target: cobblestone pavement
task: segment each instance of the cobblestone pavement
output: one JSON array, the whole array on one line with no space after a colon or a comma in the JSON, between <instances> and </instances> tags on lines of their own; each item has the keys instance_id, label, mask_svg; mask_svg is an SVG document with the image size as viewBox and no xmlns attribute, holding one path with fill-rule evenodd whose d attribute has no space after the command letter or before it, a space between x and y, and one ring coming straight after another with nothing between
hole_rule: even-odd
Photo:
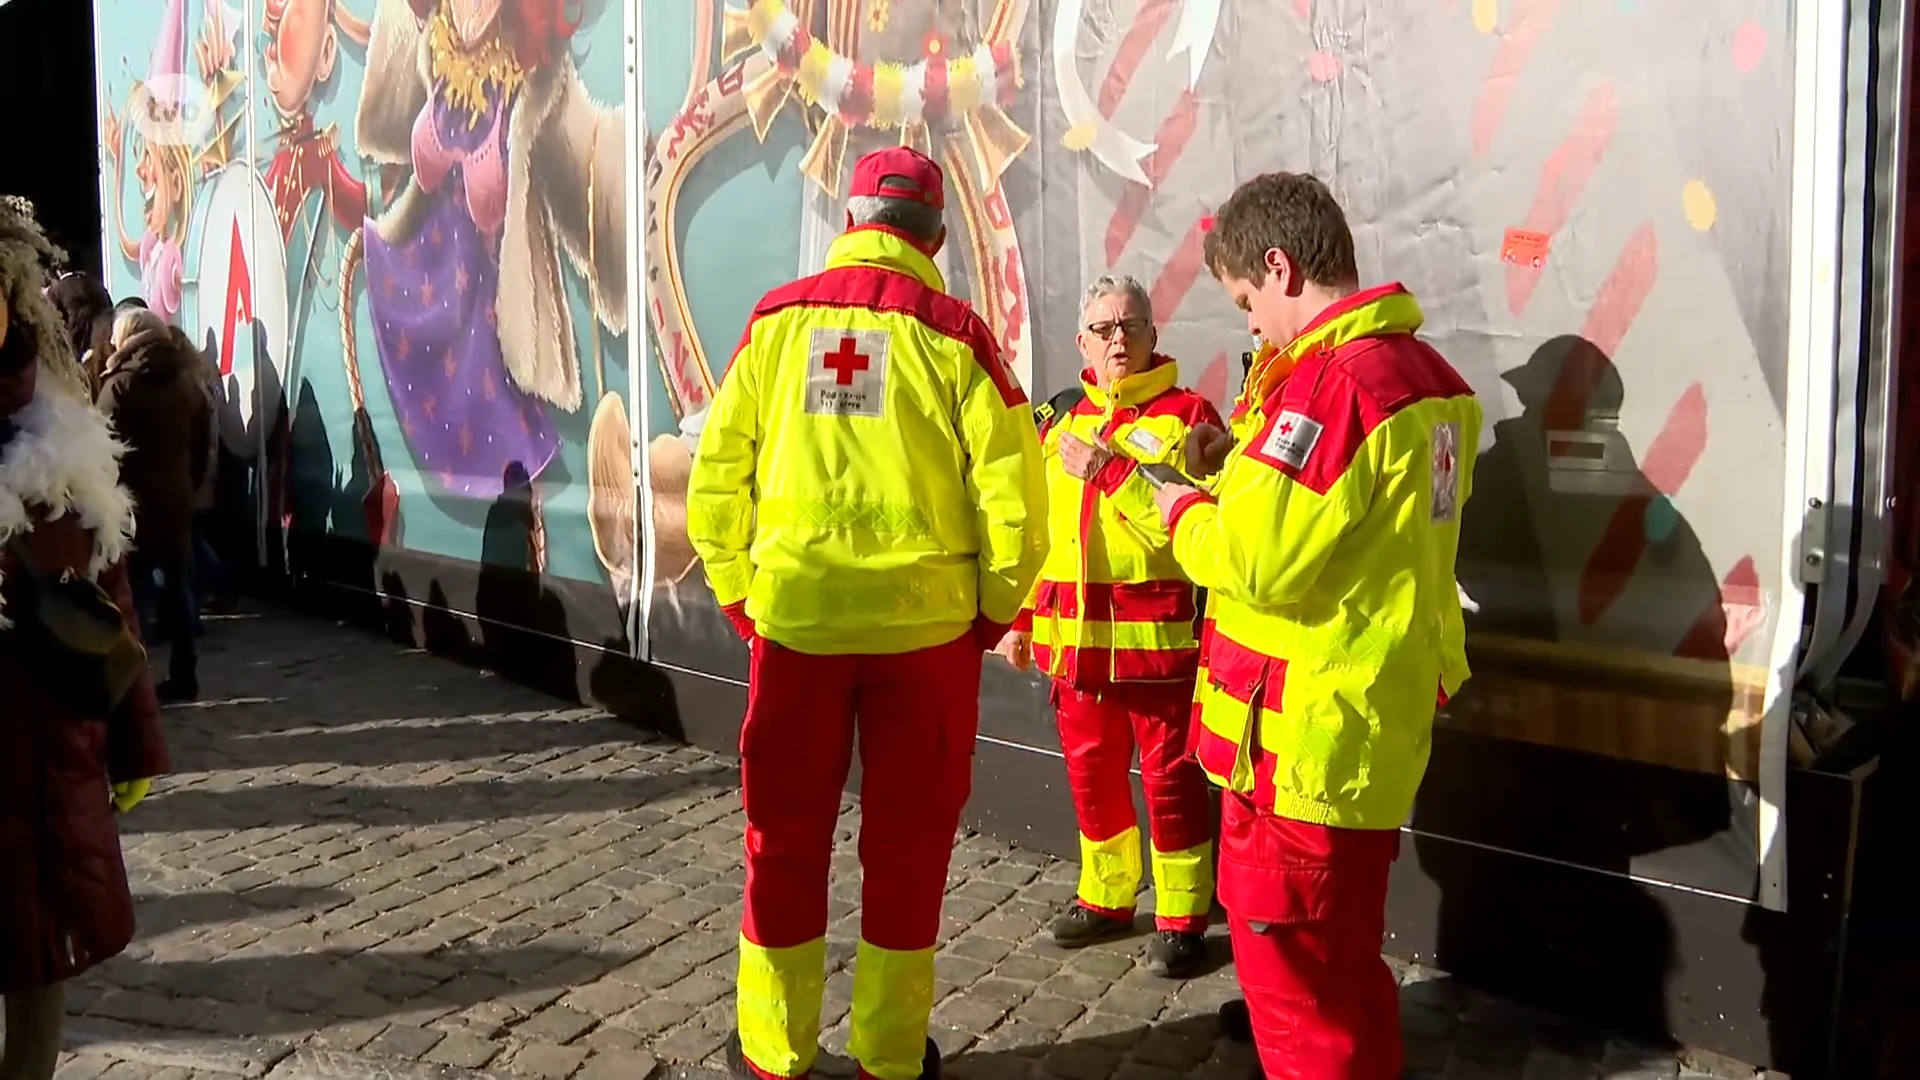
<instances>
[{"instance_id":1,"label":"cobblestone pavement","mask_svg":"<svg viewBox=\"0 0 1920 1080\"><path fill-rule=\"evenodd\" d=\"M733 1024L731 982L743 876L737 768L723 757L661 741L588 710L333 624L258 613L210 623L201 681L218 698L166 714L177 770L123 823L141 930L134 946L75 985L68 1078L325 1077L506 1075L551 1080L704 1080ZM1088 1080L1244 1080L1250 1053L1218 1037L1212 1011L1235 993L1230 966L1184 984L1149 977L1136 941L1069 955L1040 940L1044 923L1071 895L1076 867L972 834L958 842L944 920L935 1027L956 1078ZM1410 1075L1484 1078L1677 1077L1683 1070L1672 1056L1622 1044L1468 992L1428 971L1404 971ZM858 879L851 841L860 811L848 801L836 861L825 1042L830 1052L844 1048ZM851 1072L837 1057L822 1063L831 1076Z\"/></svg>"}]
</instances>

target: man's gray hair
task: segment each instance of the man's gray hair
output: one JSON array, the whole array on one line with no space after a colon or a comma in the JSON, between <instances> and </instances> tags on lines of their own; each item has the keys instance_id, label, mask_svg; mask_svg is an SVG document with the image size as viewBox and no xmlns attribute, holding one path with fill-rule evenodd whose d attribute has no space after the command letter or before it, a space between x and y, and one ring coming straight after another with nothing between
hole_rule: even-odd
<instances>
[{"instance_id":1,"label":"man's gray hair","mask_svg":"<svg viewBox=\"0 0 1920 1080\"><path fill-rule=\"evenodd\" d=\"M1119 294L1128 297L1136 303L1144 317L1151 323L1154 318L1151 296L1145 286L1137 279L1129 275L1104 275L1091 284L1084 294L1081 308L1082 314L1098 299Z\"/></svg>"},{"instance_id":2,"label":"man's gray hair","mask_svg":"<svg viewBox=\"0 0 1920 1080\"><path fill-rule=\"evenodd\" d=\"M921 201L883 196L855 196L848 199L847 210L855 227L882 226L900 231L920 242L929 244L938 239L944 226L943 213L939 210Z\"/></svg>"}]
</instances>

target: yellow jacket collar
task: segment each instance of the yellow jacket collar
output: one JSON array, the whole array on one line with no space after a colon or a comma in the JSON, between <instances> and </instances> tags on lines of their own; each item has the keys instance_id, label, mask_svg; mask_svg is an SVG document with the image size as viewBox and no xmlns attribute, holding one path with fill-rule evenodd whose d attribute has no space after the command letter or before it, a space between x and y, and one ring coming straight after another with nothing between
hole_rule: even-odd
<instances>
[{"instance_id":1,"label":"yellow jacket collar","mask_svg":"<svg viewBox=\"0 0 1920 1080\"><path fill-rule=\"evenodd\" d=\"M1151 365L1145 370L1120 378L1110 389L1099 386L1092 368L1083 369L1081 376L1084 389L1089 401L1104 412L1116 407L1132 407L1142 405L1174 388L1178 383L1178 364L1173 358L1160 354L1154 354Z\"/></svg>"},{"instance_id":2,"label":"yellow jacket collar","mask_svg":"<svg viewBox=\"0 0 1920 1080\"><path fill-rule=\"evenodd\" d=\"M832 243L827 253L826 267L832 269L853 266L868 266L905 274L940 292L946 292L944 278L931 258L918 248L902 233L881 226L865 226L846 231Z\"/></svg>"},{"instance_id":3,"label":"yellow jacket collar","mask_svg":"<svg viewBox=\"0 0 1920 1080\"><path fill-rule=\"evenodd\" d=\"M1416 333L1425 318L1414 296L1397 282L1357 292L1330 305L1284 348L1264 346L1252 367L1235 410L1236 415L1271 395L1304 358L1315 353L1334 351L1354 341L1369 337Z\"/></svg>"}]
</instances>

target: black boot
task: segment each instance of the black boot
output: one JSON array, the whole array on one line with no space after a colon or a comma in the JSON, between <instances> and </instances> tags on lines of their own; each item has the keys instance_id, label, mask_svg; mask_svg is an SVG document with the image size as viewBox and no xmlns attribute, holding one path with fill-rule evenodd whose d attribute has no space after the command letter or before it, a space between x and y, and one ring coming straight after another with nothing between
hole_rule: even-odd
<instances>
[{"instance_id":1,"label":"black boot","mask_svg":"<svg viewBox=\"0 0 1920 1080\"><path fill-rule=\"evenodd\" d=\"M1240 1043L1249 1043L1253 1041L1253 1036L1249 1011L1245 1000L1234 1000L1224 1004L1218 1009L1217 1016L1221 1034L1232 1041Z\"/></svg>"},{"instance_id":2,"label":"black boot","mask_svg":"<svg viewBox=\"0 0 1920 1080\"><path fill-rule=\"evenodd\" d=\"M161 703L185 703L199 700L200 692L196 678L168 678L155 687L156 696Z\"/></svg>"},{"instance_id":3,"label":"black boot","mask_svg":"<svg viewBox=\"0 0 1920 1080\"><path fill-rule=\"evenodd\" d=\"M1149 971L1159 977L1181 980L1189 979L1198 975L1208 959L1208 952L1203 934L1175 931L1159 931L1149 942L1147 954Z\"/></svg>"},{"instance_id":4,"label":"black boot","mask_svg":"<svg viewBox=\"0 0 1920 1080\"><path fill-rule=\"evenodd\" d=\"M1062 948L1077 949L1124 937L1133 932L1131 919L1123 920L1094 911L1076 901L1051 924L1051 933L1054 943Z\"/></svg>"},{"instance_id":5,"label":"black boot","mask_svg":"<svg viewBox=\"0 0 1920 1080\"><path fill-rule=\"evenodd\" d=\"M758 1074L750 1067L745 1058L741 1039L737 1031L729 1040L724 1050L724 1059L732 1080L760 1080ZM921 1080L941 1080L942 1070L942 1060L936 1043L930 1036L926 1043Z\"/></svg>"},{"instance_id":6,"label":"black boot","mask_svg":"<svg viewBox=\"0 0 1920 1080\"><path fill-rule=\"evenodd\" d=\"M761 1080L760 1075L748 1063L744 1055L742 1040L737 1030L730 1038L724 1049L724 1061L728 1072L732 1080Z\"/></svg>"}]
</instances>

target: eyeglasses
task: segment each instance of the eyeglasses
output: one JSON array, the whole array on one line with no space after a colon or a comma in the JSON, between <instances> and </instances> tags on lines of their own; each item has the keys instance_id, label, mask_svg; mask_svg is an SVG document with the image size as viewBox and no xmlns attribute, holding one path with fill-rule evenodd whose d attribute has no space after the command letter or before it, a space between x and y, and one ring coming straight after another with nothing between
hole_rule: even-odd
<instances>
[{"instance_id":1,"label":"eyeglasses","mask_svg":"<svg viewBox=\"0 0 1920 1080\"><path fill-rule=\"evenodd\" d=\"M1144 337L1151 327L1147 319L1132 318L1118 321L1106 321L1090 324L1085 327L1087 332L1102 340L1112 340L1117 332L1122 333L1132 338Z\"/></svg>"}]
</instances>

